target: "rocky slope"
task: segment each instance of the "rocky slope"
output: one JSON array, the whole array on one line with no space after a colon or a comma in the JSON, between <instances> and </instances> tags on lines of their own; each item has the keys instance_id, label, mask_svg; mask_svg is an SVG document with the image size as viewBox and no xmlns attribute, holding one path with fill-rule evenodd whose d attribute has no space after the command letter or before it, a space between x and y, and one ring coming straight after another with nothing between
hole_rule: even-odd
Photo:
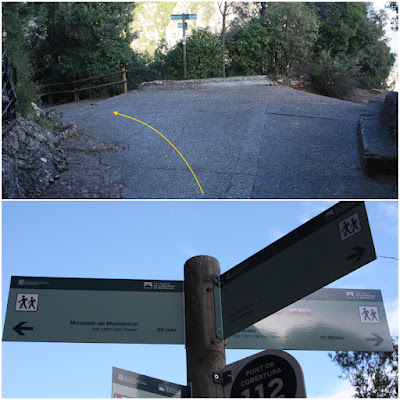
<instances>
[{"instance_id":1,"label":"rocky slope","mask_svg":"<svg viewBox=\"0 0 400 400\"><path fill-rule=\"evenodd\" d=\"M67 170L66 152L62 145L63 140L73 137L77 135L77 128L72 125L66 125L59 123L55 123L52 130L43 127L32 121L27 120L18 115L15 123L12 128L5 133L2 138L2 193L4 199L15 199L34 198L40 196L53 182L59 178L61 173ZM46 115L50 120L56 116Z\"/></svg>"}]
</instances>

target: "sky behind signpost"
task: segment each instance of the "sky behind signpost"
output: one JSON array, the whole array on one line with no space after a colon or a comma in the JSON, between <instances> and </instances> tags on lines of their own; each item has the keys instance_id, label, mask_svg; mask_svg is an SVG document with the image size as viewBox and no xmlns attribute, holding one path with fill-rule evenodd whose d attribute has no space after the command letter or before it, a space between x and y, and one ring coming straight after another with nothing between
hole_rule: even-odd
<instances>
[{"instance_id":1,"label":"sky behind signpost","mask_svg":"<svg viewBox=\"0 0 400 400\"><path fill-rule=\"evenodd\" d=\"M183 266L186 260L195 255L210 255L218 259L223 273L337 202L321 201L154 201L132 202L75 201L69 202L26 201L22 202L3 202L2 324L4 321L11 275L23 276L163 280L183 280ZM184 345L92 344L2 342L2 397L98 398L111 397L112 366L180 384L186 384L186 361ZM390 257L397 258L397 202L366 201L367 211L378 259L330 285L335 288L370 289L381 289L392 336L397 334L398 286L398 261ZM326 351L290 351L303 368L308 397L350 397L349 385L336 377L340 371L330 360ZM258 352L250 350L226 350L228 364Z\"/></svg>"}]
</instances>

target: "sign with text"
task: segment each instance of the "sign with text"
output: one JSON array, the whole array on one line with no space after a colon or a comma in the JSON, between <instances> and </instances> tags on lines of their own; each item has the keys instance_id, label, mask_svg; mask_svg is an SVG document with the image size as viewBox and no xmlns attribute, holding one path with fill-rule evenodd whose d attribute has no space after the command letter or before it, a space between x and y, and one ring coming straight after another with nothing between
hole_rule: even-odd
<instances>
[{"instance_id":1,"label":"sign with text","mask_svg":"<svg viewBox=\"0 0 400 400\"><path fill-rule=\"evenodd\" d=\"M187 391L187 387L177 384L161 380L144 375L113 367L112 382L112 398L159 398L163 397L184 398L189 397Z\"/></svg>"},{"instance_id":2,"label":"sign with text","mask_svg":"<svg viewBox=\"0 0 400 400\"><path fill-rule=\"evenodd\" d=\"M180 344L184 342L183 299L183 281L154 281L114 279L58 278L12 277L3 335L3 341L57 342L136 343Z\"/></svg>"},{"instance_id":3,"label":"sign with text","mask_svg":"<svg viewBox=\"0 0 400 400\"><path fill-rule=\"evenodd\" d=\"M185 19L186 20L196 20L197 18L197 14L173 14L175 15L171 15L171 20L183 20L183 15Z\"/></svg>"},{"instance_id":4,"label":"sign with text","mask_svg":"<svg viewBox=\"0 0 400 400\"><path fill-rule=\"evenodd\" d=\"M374 260L376 256L364 203L360 202L340 202L225 273L220 276L220 291L222 315L222 324L217 320L217 326L223 325L221 330L217 330L217 337L227 338L296 301Z\"/></svg>"},{"instance_id":5,"label":"sign with text","mask_svg":"<svg viewBox=\"0 0 400 400\"><path fill-rule=\"evenodd\" d=\"M223 376L229 376L229 381L224 384L224 397L233 398L276 398L280 397L291 398L305 398L306 394L303 374L300 365L290 354L277 350L268 350L228 365L223 368Z\"/></svg>"},{"instance_id":6,"label":"sign with text","mask_svg":"<svg viewBox=\"0 0 400 400\"><path fill-rule=\"evenodd\" d=\"M379 290L357 289L321 289L275 313L227 339L226 348L259 349L313 350L338 351L382 351L393 352L393 347L381 293Z\"/></svg>"}]
</instances>

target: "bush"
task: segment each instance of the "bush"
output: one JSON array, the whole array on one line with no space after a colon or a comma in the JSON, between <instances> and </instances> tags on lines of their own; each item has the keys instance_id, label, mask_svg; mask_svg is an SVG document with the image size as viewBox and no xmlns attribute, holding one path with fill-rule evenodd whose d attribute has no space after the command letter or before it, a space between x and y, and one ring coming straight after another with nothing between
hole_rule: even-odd
<instances>
[{"instance_id":1,"label":"bush","mask_svg":"<svg viewBox=\"0 0 400 400\"><path fill-rule=\"evenodd\" d=\"M317 59L311 67L311 85L318 93L323 95L343 99L353 91L357 85L358 81L357 76L358 72L358 68L354 66L355 63L350 59L343 59L338 56L334 57L327 51L322 51Z\"/></svg>"},{"instance_id":2,"label":"bush","mask_svg":"<svg viewBox=\"0 0 400 400\"><path fill-rule=\"evenodd\" d=\"M209 28L200 28L193 30L191 35L187 38L186 50L187 66L187 79L201 79L222 76L221 60L222 50L222 45L219 35L212 33ZM183 44L180 42L169 51L165 58L165 64L167 75L175 79L183 79Z\"/></svg>"},{"instance_id":3,"label":"bush","mask_svg":"<svg viewBox=\"0 0 400 400\"><path fill-rule=\"evenodd\" d=\"M228 54L231 61L228 67L228 75L244 75L244 76L265 74L266 68L266 58L269 41L267 29L259 23L253 23L246 29L241 31L230 40L227 45Z\"/></svg>"}]
</instances>

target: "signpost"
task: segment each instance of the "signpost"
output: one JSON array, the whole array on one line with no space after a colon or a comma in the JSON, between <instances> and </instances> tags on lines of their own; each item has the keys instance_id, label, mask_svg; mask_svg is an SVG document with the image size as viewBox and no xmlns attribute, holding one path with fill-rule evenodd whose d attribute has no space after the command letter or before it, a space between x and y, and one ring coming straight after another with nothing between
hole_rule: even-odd
<instances>
[{"instance_id":1,"label":"signpost","mask_svg":"<svg viewBox=\"0 0 400 400\"><path fill-rule=\"evenodd\" d=\"M225 340L227 348L258 349L268 349L344 351L393 351L392 342L388 325L381 293L379 290L357 289L321 289L298 301Z\"/></svg>"},{"instance_id":2,"label":"signpost","mask_svg":"<svg viewBox=\"0 0 400 400\"><path fill-rule=\"evenodd\" d=\"M340 202L220 276L214 276L217 320L217 337L227 338L296 301L368 263L376 258L364 202Z\"/></svg>"},{"instance_id":3,"label":"signpost","mask_svg":"<svg viewBox=\"0 0 400 400\"><path fill-rule=\"evenodd\" d=\"M184 14L177 14L171 15L171 20L182 20L182 23L178 23L178 28L182 28L183 32L182 34L183 56L183 72L184 78L185 80L187 75L186 60L186 33L187 25L186 20L196 20L197 18L197 14L188 14L182 13Z\"/></svg>"},{"instance_id":4,"label":"signpost","mask_svg":"<svg viewBox=\"0 0 400 400\"><path fill-rule=\"evenodd\" d=\"M238 265L220 276L219 262L212 257L200 256L188 260L185 265L185 293L182 281L66 278L12 277L3 336L3 341L66 342L186 344L188 375L194 397L221 397L223 392L226 397L306 397L301 366L288 354L279 350L270 350L226 366L224 338L229 348L329 350L393 351L380 290L342 289L320 289L324 286L374 260L376 256L364 203L360 202L340 202ZM113 397L187 397L186 387L135 373L113 368ZM184 35L186 17L191 15L182 14Z\"/></svg>"},{"instance_id":5,"label":"signpost","mask_svg":"<svg viewBox=\"0 0 400 400\"><path fill-rule=\"evenodd\" d=\"M183 301L183 282L175 281L157 281L102 279L12 277L3 336L3 341L56 342L66 342L139 343L180 344L184 342Z\"/></svg>"},{"instance_id":6,"label":"signpost","mask_svg":"<svg viewBox=\"0 0 400 400\"><path fill-rule=\"evenodd\" d=\"M171 20L182 20L183 18L187 20L197 20L197 14L173 14L175 15L171 15Z\"/></svg>"},{"instance_id":7,"label":"signpost","mask_svg":"<svg viewBox=\"0 0 400 400\"><path fill-rule=\"evenodd\" d=\"M305 398L306 394L303 374L300 366L296 360L289 354L278 350L268 350L228 365L223 370L224 397L233 398L252 398L256 397L261 398L275 398L279 397L294 398Z\"/></svg>"},{"instance_id":8,"label":"signpost","mask_svg":"<svg viewBox=\"0 0 400 400\"><path fill-rule=\"evenodd\" d=\"M166 397L179 398L185 398L190 397L188 394L188 388L185 386L161 380L144 375L113 367L112 380L112 398L162 398Z\"/></svg>"}]
</instances>

